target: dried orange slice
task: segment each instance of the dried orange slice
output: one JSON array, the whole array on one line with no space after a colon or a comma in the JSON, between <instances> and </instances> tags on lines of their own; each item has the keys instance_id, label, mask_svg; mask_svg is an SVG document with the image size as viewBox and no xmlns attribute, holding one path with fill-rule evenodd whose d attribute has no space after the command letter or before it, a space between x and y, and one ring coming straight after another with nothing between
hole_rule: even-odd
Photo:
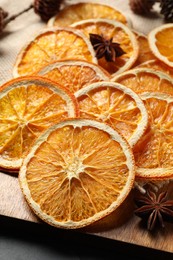
<instances>
[{"instance_id":1,"label":"dried orange slice","mask_svg":"<svg viewBox=\"0 0 173 260\"><path fill-rule=\"evenodd\" d=\"M111 6L103 4L97 3L76 3L78 4L73 4L68 6L63 9L55 16L48 21L48 26L68 26L73 23L82 20L96 18L105 18L119 21L125 24L129 23L128 22L127 19L124 15L123 13L116 9Z\"/></svg>"},{"instance_id":2,"label":"dried orange slice","mask_svg":"<svg viewBox=\"0 0 173 260\"><path fill-rule=\"evenodd\" d=\"M85 60L90 62L97 63L97 59L95 58L95 54L92 46L88 38L79 31L72 28L50 28L42 31L23 48L18 55L13 71L13 75L16 77L20 75L28 75L36 73L37 71L50 62L65 59L78 59Z\"/></svg>"},{"instance_id":3,"label":"dried orange slice","mask_svg":"<svg viewBox=\"0 0 173 260\"><path fill-rule=\"evenodd\" d=\"M108 215L118 208L123 202L133 187L135 175L133 154L129 145L121 135L108 125L94 120L80 119L64 120L58 124L51 127L39 138L24 161L19 174L19 179L22 191L28 203L37 216L49 224L59 228L74 229L84 227Z\"/></svg>"},{"instance_id":4,"label":"dried orange slice","mask_svg":"<svg viewBox=\"0 0 173 260\"><path fill-rule=\"evenodd\" d=\"M124 85L125 86L130 88L134 91L139 94L145 92L162 92L170 94L173 94L173 81L171 77L170 77L166 74L162 72L147 68L136 68L138 69L133 69L123 73L111 79L113 82L117 82Z\"/></svg>"},{"instance_id":5,"label":"dried orange slice","mask_svg":"<svg viewBox=\"0 0 173 260\"><path fill-rule=\"evenodd\" d=\"M169 76L173 78L173 68L169 67L169 66L157 59L153 59L155 60L149 60L139 65L138 67L143 68L149 68L153 69L157 71L161 71L165 73Z\"/></svg>"},{"instance_id":6,"label":"dried orange slice","mask_svg":"<svg viewBox=\"0 0 173 260\"><path fill-rule=\"evenodd\" d=\"M115 128L116 127L119 131L128 141L131 146L134 146L143 134L147 126L148 122L148 115L145 107L142 101L137 94L130 89L125 87L121 84L108 82L98 82L90 85L82 89L75 93L75 95L79 103L80 117L96 119L109 124L110 125Z\"/></svg>"},{"instance_id":7,"label":"dried orange slice","mask_svg":"<svg viewBox=\"0 0 173 260\"><path fill-rule=\"evenodd\" d=\"M68 60L66 61L62 61L50 63L46 66L43 67L38 73L38 74L55 81L59 83L68 88L71 92L75 92L89 84L99 81L107 81L110 79L110 75L99 66L95 64L84 61L74 60Z\"/></svg>"},{"instance_id":8,"label":"dried orange slice","mask_svg":"<svg viewBox=\"0 0 173 260\"><path fill-rule=\"evenodd\" d=\"M152 52L149 46L148 40L147 36L146 36L143 34L139 32L135 31L133 31L135 34L138 42L139 48L139 52L138 57L133 67L136 66L140 65L142 63L146 62L146 61L154 59L155 57Z\"/></svg>"},{"instance_id":9,"label":"dried orange slice","mask_svg":"<svg viewBox=\"0 0 173 260\"><path fill-rule=\"evenodd\" d=\"M105 19L90 19L88 20L83 20L73 24L71 26L81 31L89 38L89 34L96 34L103 37L104 39L108 40L112 39L112 42L118 43L122 49L122 50L126 53L121 56L116 58L115 62L106 61L104 57L98 60L98 64L111 74L114 75L121 73L127 70L132 67L132 66L135 62L138 56L138 49L139 49L137 40L136 39L135 34L125 25L119 22L113 20Z\"/></svg>"},{"instance_id":10,"label":"dried orange slice","mask_svg":"<svg viewBox=\"0 0 173 260\"><path fill-rule=\"evenodd\" d=\"M0 90L0 167L7 170L12 171L19 169L24 158L36 139L50 126L68 117L74 117L78 116L78 109L75 97L68 91L57 84L47 79L39 77L33 77L21 77L11 80L2 86Z\"/></svg>"},{"instance_id":11,"label":"dried orange slice","mask_svg":"<svg viewBox=\"0 0 173 260\"><path fill-rule=\"evenodd\" d=\"M173 146L173 95L170 95L162 93L156 93L148 92L141 94L141 95L149 114L149 125L146 131L145 135L143 135L134 149L135 162L137 167L136 172L136 178L143 180L149 180L153 181L162 180L173 178L173 158L172 154Z\"/></svg>"},{"instance_id":12,"label":"dried orange slice","mask_svg":"<svg viewBox=\"0 0 173 260\"><path fill-rule=\"evenodd\" d=\"M173 67L173 24L171 23L169 24L165 24L158 27L157 27L150 32L148 36L149 44L150 47L154 55L160 60L166 64L171 67Z\"/></svg>"}]
</instances>

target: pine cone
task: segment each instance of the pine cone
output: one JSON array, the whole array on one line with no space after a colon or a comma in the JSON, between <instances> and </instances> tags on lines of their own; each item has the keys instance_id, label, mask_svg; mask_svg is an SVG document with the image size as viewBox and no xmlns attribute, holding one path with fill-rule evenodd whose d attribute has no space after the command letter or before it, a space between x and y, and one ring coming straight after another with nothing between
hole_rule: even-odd
<instances>
[{"instance_id":1,"label":"pine cone","mask_svg":"<svg viewBox=\"0 0 173 260\"><path fill-rule=\"evenodd\" d=\"M61 4L64 1L62 0L35 0L34 3L34 9L35 13L39 15L43 21L47 21L59 11Z\"/></svg>"},{"instance_id":2,"label":"pine cone","mask_svg":"<svg viewBox=\"0 0 173 260\"><path fill-rule=\"evenodd\" d=\"M173 22L173 0L160 0L160 4L161 12L159 13L163 14L163 15L165 19L165 21L169 22Z\"/></svg>"},{"instance_id":3,"label":"pine cone","mask_svg":"<svg viewBox=\"0 0 173 260\"><path fill-rule=\"evenodd\" d=\"M129 4L131 9L134 13L139 14L141 15L150 13L154 4L157 1L155 0L129 0Z\"/></svg>"},{"instance_id":4,"label":"pine cone","mask_svg":"<svg viewBox=\"0 0 173 260\"><path fill-rule=\"evenodd\" d=\"M9 14L0 7L0 34L3 30L4 26L4 20L8 15Z\"/></svg>"}]
</instances>

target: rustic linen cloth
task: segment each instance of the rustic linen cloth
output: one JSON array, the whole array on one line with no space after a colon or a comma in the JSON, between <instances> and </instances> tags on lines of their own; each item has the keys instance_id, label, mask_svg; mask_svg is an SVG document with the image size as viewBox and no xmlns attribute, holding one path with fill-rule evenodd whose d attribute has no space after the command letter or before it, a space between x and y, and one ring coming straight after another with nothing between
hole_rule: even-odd
<instances>
[{"instance_id":1,"label":"rustic linen cloth","mask_svg":"<svg viewBox=\"0 0 173 260\"><path fill-rule=\"evenodd\" d=\"M23 46L35 36L39 31L46 26L46 23L42 22L39 16L31 9L27 12L23 14L13 21L8 24L5 29L3 33L0 37L0 85L13 78L12 73L13 66L16 59L17 55ZM133 29L141 32L147 34L152 29L162 24L164 20L156 13L148 17L144 17L134 14L130 9L128 0L110 0L100 1L93 1L99 3L104 3L113 6L121 11L128 17L130 25ZM19 0L0 0L0 6L9 12L9 16L17 13L28 7L32 2L31 0L27 0L23 1ZM71 3L81 2L85 2L87 1L76 1L70 0L65 2L64 6ZM155 7L156 11L158 10L157 4ZM91 0L89 0L86 2L94 2Z\"/></svg>"}]
</instances>

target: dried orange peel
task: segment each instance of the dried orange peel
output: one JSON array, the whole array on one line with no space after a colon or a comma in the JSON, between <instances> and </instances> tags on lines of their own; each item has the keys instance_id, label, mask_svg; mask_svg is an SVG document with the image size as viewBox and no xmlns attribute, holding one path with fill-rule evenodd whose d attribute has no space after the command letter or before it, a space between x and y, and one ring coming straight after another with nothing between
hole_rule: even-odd
<instances>
[{"instance_id":1,"label":"dried orange peel","mask_svg":"<svg viewBox=\"0 0 173 260\"><path fill-rule=\"evenodd\" d=\"M6 171L18 171L22 163L23 159L27 154L35 141L47 128L65 118L78 116L78 105L74 96L67 90L56 83L44 78L31 76L33 77L20 77L10 81L3 85L0 90L0 167Z\"/></svg>"},{"instance_id":2,"label":"dried orange peel","mask_svg":"<svg viewBox=\"0 0 173 260\"><path fill-rule=\"evenodd\" d=\"M48 26L68 26L73 23L82 20L88 19L105 18L109 19L116 20L125 24L129 24L129 18L128 18L120 11L111 6L104 4L96 3L92 2L94 3L82 3L72 4L64 8L59 12L57 16L52 17L48 22Z\"/></svg>"},{"instance_id":3,"label":"dried orange peel","mask_svg":"<svg viewBox=\"0 0 173 260\"><path fill-rule=\"evenodd\" d=\"M168 75L166 73L149 68L134 68L112 78L111 81L120 83L121 84L132 89L134 91L140 95L141 93L146 92L163 92L169 94L173 94L173 82L172 78Z\"/></svg>"},{"instance_id":4,"label":"dried orange peel","mask_svg":"<svg viewBox=\"0 0 173 260\"><path fill-rule=\"evenodd\" d=\"M130 89L125 87L119 83L103 82L97 82L83 88L77 92L75 94L79 104L80 117L96 119L108 124L117 129L124 136L131 146L135 145L144 133L146 128L148 124L148 114L143 102L139 96L135 92Z\"/></svg>"},{"instance_id":5,"label":"dried orange peel","mask_svg":"<svg viewBox=\"0 0 173 260\"><path fill-rule=\"evenodd\" d=\"M173 67L173 25L171 22L170 24L166 24L159 26L154 29L149 33L148 38L150 48L154 55L156 57L163 62L168 65L168 66Z\"/></svg>"},{"instance_id":6,"label":"dried orange peel","mask_svg":"<svg viewBox=\"0 0 173 260\"><path fill-rule=\"evenodd\" d=\"M151 50L149 46L148 39L146 35L140 32L133 30L134 34L135 33L137 41L138 41L139 48L139 52L138 57L134 65L132 66L134 67L138 66L143 63L149 60L151 60L155 58L155 57Z\"/></svg>"},{"instance_id":7,"label":"dried orange peel","mask_svg":"<svg viewBox=\"0 0 173 260\"><path fill-rule=\"evenodd\" d=\"M169 76L173 78L173 68L172 68L166 64L157 59L152 59L154 60L149 60L145 62L140 64L139 66L138 64L138 68L146 68L153 69L157 71L161 71L165 73Z\"/></svg>"},{"instance_id":8,"label":"dried orange peel","mask_svg":"<svg viewBox=\"0 0 173 260\"><path fill-rule=\"evenodd\" d=\"M101 67L96 64L85 61L77 60L67 60L63 61L59 61L50 63L46 66L42 67L38 72L37 74L45 77L55 81L69 89L72 93L74 93L84 87L91 84L92 83L100 81L106 81L110 80L110 74L108 73Z\"/></svg>"},{"instance_id":9,"label":"dried orange peel","mask_svg":"<svg viewBox=\"0 0 173 260\"><path fill-rule=\"evenodd\" d=\"M58 124L51 127L38 139L25 159L19 173L19 179L21 188L28 203L37 216L47 223L56 227L68 229L75 229L87 226L94 222L103 218L115 211L123 202L130 192L133 186L135 177L135 170L133 154L129 145L119 133L109 126L103 123L94 120L84 119L74 119L62 121Z\"/></svg>"},{"instance_id":10,"label":"dried orange peel","mask_svg":"<svg viewBox=\"0 0 173 260\"><path fill-rule=\"evenodd\" d=\"M103 19L99 18L97 19L89 19L80 21L73 24L70 26L72 27L79 30L89 38L91 33L92 34L96 34L102 36L106 39L108 40L112 39L112 42L118 43L121 47L121 48L126 53L119 57L117 57L115 62L107 62L104 57L98 60L98 64L111 74L113 76L127 70L130 69L137 59L139 50L139 46L135 35L129 27L117 21L107 19Z\"/></svg>"},{"instance_id":11,"label":"dried orange peel","mask_svg":"<svg viewBox=\"0 0 173 260\"><path fill-rule=\"evenodd\" d=\"M136 179L143 180L154 181L158 181L169 180L173 178L173 161L172 159L173 141L172 137L173 133L173 95L166 94L162 93L156 93L148 92L141 94L141 97L145 103L145 105L149 114L149 125L144 136L140 140L134 149L134 153L136 165Z\"/></svg>"},{"instance_id":12,"label":"dried orange peel","mask_svg":"<svg viewBox=\"0 0 173 260\"><path fill-rule=\"evenodd\" d=\"M19 53L16 60L13 70L13 76L16 77L20 76L36 74L38 70L50 63L50 62L55 61L67 59L77 59L89 61L97 64L97 60L95 57L95 53L91 44L87 37L80 31L73 28L68 28L54 27L52 28L47 28L38 33L26 46L25 45Z\"/></svg>"}]
</instances>

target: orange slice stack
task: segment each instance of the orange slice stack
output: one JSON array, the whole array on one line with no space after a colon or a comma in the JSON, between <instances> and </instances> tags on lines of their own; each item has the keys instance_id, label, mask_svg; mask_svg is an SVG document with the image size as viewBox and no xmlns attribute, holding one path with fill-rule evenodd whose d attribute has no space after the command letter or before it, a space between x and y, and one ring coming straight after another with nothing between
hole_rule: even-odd
<instances>
[{"instance_id":1,"label":"orange slice stack","mask_svg":"<svg viewBox=\"0 0 173 260\"><path fill-rule=\"evenodd\" d=\"M110 6L97 3L77 3L79 4L70 5L60 11L58 15L50 20L48 23L49 28L46 28L31 39L29 43L25 45L18 55L14 66L13 73L14 77L26 75L31 75L37 73L44 66L50 65L48 63L64 60L81 60L93 63L98 64L107 71L112 74L118 74L132 67L138 56L138 51L139 47L134 33L130 28L126 17L121 12ZM108 61L103 58L101 59L97 57L93 44L88 37L90 33L95 33L100 35L107 41L113 41L114 44L120 45L124 54L119 57L120 54L115 54L116 58L116 61ZM83 21L90 21L89 24Z\"/></svg>"},{"instance_id":2,"label":"orange slice stack","mask_svg":"<svg viewBox=\"0 0 173 260\"><path fill-rule=\"evenodd\" d=\"M137 165L136 174L136 180L144 182L155 182L169 180L173 179L172 168L172 139L173 133L172 129L173 93L173 83L172 78L165 73L158 71L150 69L144 68L139 69L134 69L118 76L114 80L131 88L137 92L143 100L149 116L149 124L145 133L138 142L134 148L133 152L134 152L136 167Z\"/></svg>"},{"instance_id":3,"label":"orange slice stack","mask_svg":"<svg viewBox=\"0 0 173 260\"><path fill-rule=\"evenodd\" d=\"M112 7L106 5L82 3L70 6L61 11L58 16L49 21L49 28L45 28L30 40L18 54L13 70L13 76L17 78L8 82L0 89L0 116L1 123L0 142L1 146L0 155L0 166L3 171L19 172L19 178L21 189L28 203L37 216L49 224L57 227L71 229L85 227L109 215L118 208L126 199L134 186L135 176L135 163L132 148L144 133L148 123L148 115L143 102L135 92L110 81L111 74L120 73L132 67L138 56L138 45L135 35L129 27L126 17L120 12ZM76 97L81 90L90 89L96 83L95 95L99 98L97 108L100 106L99 102L107 103L107 111L111 116L111 120L100 120L102 116L88 119L79 108L81 102ZM98 60L95 50L88 36L89 33L99 33L123 48L123 55L115 57L117 62L106 63L105 58ZM90 30L87 23L85 28L84 19L90 19L94 29ZM93 104L89 102L88 109L92 109ZM133 117L134 122L130 123L130 117ZM100 82L104 90L100 91ZM88 90L86 96L91 95ZM79 24L73 24L82 20Z\"/></svg>"},{"instance_id":4,"label":"orange slice stack","mask_svg":"<svg viewBox=\"0 0 173 260\"><path fill-rule=\"evenodd\" d=\"M67 6L48 22L49 27L37 34L19 53L13 69L13 76L19 78L7 82L0 90L0 167L5 171L19 171L19 180L22 191L28 203L37 216L49 224L59 228L73 229L87 226L107 216L117 209L125 200L134 186L134 182L159 182L172 179L173 119L173 81L171 77L173 64L172 37L172 25L165 25L154 30L147 36L132 30L128 24L128 20L122 13L110 6L96 3L80 3ZM95 37L93 42L90 36Z\"/></svg>"}]
</instances>

